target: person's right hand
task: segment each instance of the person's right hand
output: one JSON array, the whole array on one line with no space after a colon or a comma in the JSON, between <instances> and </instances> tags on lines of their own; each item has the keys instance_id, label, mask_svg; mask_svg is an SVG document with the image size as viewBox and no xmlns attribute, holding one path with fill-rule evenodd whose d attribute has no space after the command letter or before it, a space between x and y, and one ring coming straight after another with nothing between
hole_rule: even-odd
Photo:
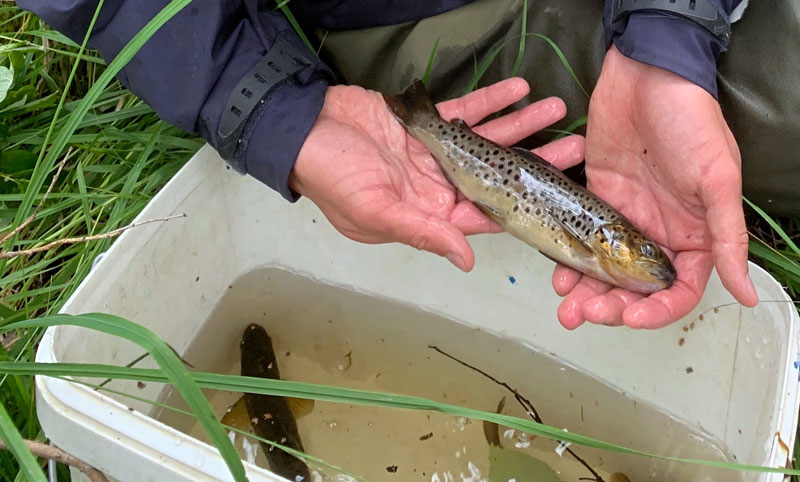
<instances>
[{"instance_id":1,"label":"person's right hand","mask_svg":"<svg viewBox=\"0 0 800 482\"><path fill-rule=\"evenodd\" d=\"M407 133L391 114L380 93L353 86L332 86L328 90L322 111L301 149L290 177L291 188L314 202L336 229L349 238L364 243L401 242L445 257L461 270L470 271L474 264L474 255L465 235L503 231L469 202L464 199L446 179L427 149ZM473 128L475 132L502 145L510 145L559 120L565 115L566 106L559 98L548 98ZM437 108L444 119L462 118L471 126L523 98L529 91L528 83L519 78L512 78L473 92L463 97L438 104ZM583 137L569 136L537 149L539 155L560 166L576 164L583 158Z\"/></svg>"}]
</instances>

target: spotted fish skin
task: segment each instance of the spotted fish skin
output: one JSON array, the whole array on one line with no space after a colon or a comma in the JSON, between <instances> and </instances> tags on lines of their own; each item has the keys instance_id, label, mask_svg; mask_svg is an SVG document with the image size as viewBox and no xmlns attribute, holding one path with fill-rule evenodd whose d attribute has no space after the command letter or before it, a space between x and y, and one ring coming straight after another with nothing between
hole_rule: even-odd
<instances>
[{"instance_id":1,"label":"spotted fish skin","mask_svg":"<svg viewBox=\"0 0 800 482\"><path fill-rule=\"evenodd\" d=\"M422 83L416 80L400 97L384 95L388 108L409 133L427 147L449 181L483 212L514 236L535 248L548 257L603 281L638 292L650 293L670 286L675 278L675 271L669 259L660 249L650 242L620 213L582 186L574 182L545 160L525 149L500 146L474 133L464 121L457 119L449 122L441 118L426 93Z\"/></svg>"}]
</instances>

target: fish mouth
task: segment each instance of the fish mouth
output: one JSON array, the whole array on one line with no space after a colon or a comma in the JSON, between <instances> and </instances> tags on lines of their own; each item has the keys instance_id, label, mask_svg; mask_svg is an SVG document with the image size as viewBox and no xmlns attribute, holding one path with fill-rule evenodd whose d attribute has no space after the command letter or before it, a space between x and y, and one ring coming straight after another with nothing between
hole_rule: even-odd
<instances>
[{"instance_id":1,"label":"fish mouth","mask_svg":"<svg viewBox=\"0 0 800 482\"><path fill-rule=\"evenodd\" d=\"M673 265L670 263L666 265L662 265L655 269L651 271L654 277L663 282L668 286L672 284L677 278L677 273Z\"/></svg>"}]
</instances>

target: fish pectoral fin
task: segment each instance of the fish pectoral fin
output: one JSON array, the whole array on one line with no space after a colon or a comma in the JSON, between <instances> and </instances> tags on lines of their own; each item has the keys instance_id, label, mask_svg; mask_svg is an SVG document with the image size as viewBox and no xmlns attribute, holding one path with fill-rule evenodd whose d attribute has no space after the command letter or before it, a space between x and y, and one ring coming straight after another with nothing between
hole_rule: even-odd
<instances>
[{"instance_id":1,"label":"fish pectoral fin","mask_svg":"<svg viewBox=\"0 0 800 482\"><path fill-rule=\"evenodd\" d=\"M585 256L593 256L594 252L591 247L583 238L579 232L572 226L567 222L563 222L557 216L552 216L552 219L563 228L564 232L570 237L573 242L573 247L577 248L578 247L585 249Z\"/></svg>"}]
</instances>

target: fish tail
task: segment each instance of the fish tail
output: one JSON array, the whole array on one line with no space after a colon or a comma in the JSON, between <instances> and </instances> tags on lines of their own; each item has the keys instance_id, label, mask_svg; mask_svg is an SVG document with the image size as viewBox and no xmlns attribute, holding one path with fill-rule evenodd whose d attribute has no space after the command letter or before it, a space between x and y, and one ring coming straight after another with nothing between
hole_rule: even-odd
<instances>
[{"instance_id":1,"label":"fish tail","mask_svg":"<svg viewBox=\"0 0 800 482\"><path fill-rule=\"evenodd\" d=\"M400 123L407 127L415 124L415 120L422 115L433 115L438 117L438 112L427 92L423 82L416 78L413 83L403 91L401 95L395 96L383 94L384 99L390 110Z\"/></svg>"}]
</instances>

